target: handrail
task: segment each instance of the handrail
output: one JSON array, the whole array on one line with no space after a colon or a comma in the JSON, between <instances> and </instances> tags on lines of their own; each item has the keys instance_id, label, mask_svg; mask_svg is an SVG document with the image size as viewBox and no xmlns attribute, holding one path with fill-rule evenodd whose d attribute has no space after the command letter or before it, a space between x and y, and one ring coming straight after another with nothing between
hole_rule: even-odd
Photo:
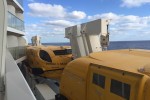
<instances>
[{"instance_id":1,"label":"handrail","mask_svg":"<svg viewBox=\"0 0 150 100\"><path fill-rule=\"evenodd\" d=\"M8 49L15 60L16 60L24 56L26 56L26 46L20 46L16 47L9 47Z\"/></svg>"},{"instance_id":2,"label":"handrail","mask_svg":"<svg viewBox=\"0 0 150 100\"><path fill-rule=\"evenodd\" d=\"M24 31L24 21L20 19L10 12L8 10L8 26L19 30L22 31Z\"/></svg>"},{"instance_id":3,"label":"handrail","mask_svg":"<svg viewBox=\"0 0 150 100\"><path fill-rule=\"evenodd\" d=\"M25 22L23 20L19 18L9 11L7 12L9 13L15 17L19 20L23 22Z\"/></svg>"},{"instance_id":4,"label":"handrail","mask_svg":"<svg viewBox=\"0 0 150 100\"><path fill-rule=\"evenodd\" d=\"M5 95L7 100L36 100L36 99L31 90L25 79L22 74L17 65L17 64L10 53L8 49L7 51L6 56L6 95Z\"/></svg>"}]
</instances>

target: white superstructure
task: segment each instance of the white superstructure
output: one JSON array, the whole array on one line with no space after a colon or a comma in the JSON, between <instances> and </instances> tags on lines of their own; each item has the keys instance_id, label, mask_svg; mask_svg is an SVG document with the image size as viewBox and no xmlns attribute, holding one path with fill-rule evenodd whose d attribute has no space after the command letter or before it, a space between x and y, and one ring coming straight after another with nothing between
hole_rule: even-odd
<instances>
[{"instance_id":1,"label":"white superstructure","mask_svg":"<svg viewBox=\"0 0 150 100\"><path fill-rule=\"evenodd\" d=\"M27 42L26 40L23 36L25 35L24 20L24 16L23 15L24 11L23 6L23 0L6 0L7 2L7 47L13 56L15 60L17 60L24 56L25 51L24 51L26 44L27 46Z\"/></svg>"},{"instance_id":2,"label":"white superstructure","mask_svg":"<svg viewBox=\"0 0 150 100\"><path fill-rule=\"evenodd\" d=\"M70 27L66 28L65 31L66 38L70 39L70 41L72 49L72 53L74 57L74 58L78 58L82 56L86 56L93 52L98 52L106 49L109 43L109 37L108 28L109 20L103 19L100 19L93 21L81 24L82 25L77 25Z\"/></svg>"},{"instance_id":3,"label":"white superstructure","mask_svg":"<svg viewBox=\"0 0 150 100\"><path fill-rule=\"evenodd\" d=\"M0 43L0 100L35 100L35 98L25 79L22 74L19 68L19 67L23 66L22 61L24 61L26 58L25 54L25 50L27 43L23 36L25 35L24 27L24 23L23 12L24 12L23 5L23 0L0 0Z\"/></svg>"},{"instance_id":4,"label":"white superstructure","mask_svg":"<svg viewBox=\"0 0 150 100\"><path fill-rule=\"evenodd\" d=\"M4 85L4 81L5 69L5 61L6 47L6 32L7 22L6 20L7 16L6 18L7 14L6 13L7 9L5 5L7 5L5 4L7 3L2 0L0 0L0 10L1 14L0 19L0 100L3 98Z\"/></svg>"},{"instance_id":5,"label":"white superstructure","mask_svg":"<svg viewBox=\"0 0 150 100\"><path fill-rule=\"evenodd\" d=\"M31 40L32 42L32 46L37 46L41 45L41 37L37 35L35 36L33 36Z\"/></svg>"},{"instance_id":6,"label":"white superstructure","mask_svg":"<svg viewBox=\"0 0 150 100\"><path fill-rule=\"evenodd\" d=\"M20 46L24 46L26 45L26 41L22 36L26 35L25 34L24 23L24 19L23 12L24 14L23 4L23 0L7 0L7 44L8 48L16 47Z\"/></svg>"}]
</instances>

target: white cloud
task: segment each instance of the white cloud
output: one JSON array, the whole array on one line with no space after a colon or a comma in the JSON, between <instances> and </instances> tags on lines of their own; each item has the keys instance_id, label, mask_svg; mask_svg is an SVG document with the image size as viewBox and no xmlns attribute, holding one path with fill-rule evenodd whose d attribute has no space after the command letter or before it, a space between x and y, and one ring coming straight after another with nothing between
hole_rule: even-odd
<instances>
[{"instance_id":1,"label":"white cloud","mask_svg":"<svg viewBox=\"0 0 150 100\"><path fill-rule=\"evenodd\" d=\"M39 27L36 25L38 24L31 24L30 27L35 28Z\"/></svg>"},{"instance_id":2,"label":"white cloud","mask_svg":"<svg viewBox=\"0 0 150 100\"><path fill-rule=\"evenodd\" d=\"M38 34L39 35L43 38L48 39L48 37L52 39L49 39L54 41L61 41L56 39L55 40L50 37L62 37L62 41L64 39L65 33L65 27L68 27L79 23L83 20L82 19L86 18L86 13L82 11L78 11L76 10L72 11L68 11L68 9L67 9L61 5L55 5L57 4L51 5L53 4L37 3L31 3L27 5L29 6L30 12L28 12L29 15L35 17L40 17L40 19L41 21L36 22L38 23L31 24L27 24L26 26L26 30L27 34L26 35L29 40L31 39L31 37Z\"/></svg>"},{"instance_id":3,"label":"white cloud","mask_svg":"<svg viewBox=\"0 0 150 100\"><path fill-rule=\"evenodd\" d=\"M85 19L85 17L87 21L102 18L111 19L109 29L111 37L111 40L122 40L120 39L128 40L132 40L136 38L137 40L137 36L141 36L141 33L143 37L138 37L141 38L147 38L150 36L150 32L148 32L150 28L150 16L145 16L141 17L141 16L130 15L116 14L111 12L107 13L98 14L90 16L87 16L85 12L81 11L75 11L77 10L71 11L69 12L68 10L61 5L55 5L40 3L31 3L28 5L31 11L30 10L29 14L36 17L42 17L46 18L41 20L43 20L42 22L38 22L30 25L26 25L26 27L27 37L30 38L33 36L39 34L43 39L43 37L48 38L56 36L56 37L61 36L62 38L66 35L63 34L65 33L64 28L70 26L80 23L82 23L82 20L80 19ZM129 1L128 0L124 0L122 6L125 6L125 1ZM131 7L128 2L128 6L126 7ZM134 2L138 2L140 0L138 0ZM132 1L134 0L130 0ZM146 0L142 0L144 1Z\"/></svg>"},{"instance_id":4,"label":"white cloud","mask_svg":"<svg viewBox=\"0 0 150 100\"><path fill-rule=\"evenodd\" d=\"M26 33L26 38L27 36L28 40L31 40L32 36L38 35L42 37L42 42L55 42L65 40L65 41L69 39L65 39L64 36L65 38L65 27L71 26L75 24L75 22L72 22L64 20L50 20L48 21L42 21L37 23L31 24L27 24L25 25ZM57 37L62 38L62 40L58 40ZM56 39L53 39L54 38ZM48 40L45 40L46 39Z\"/></svg>"},{"instance_id":5,"label":"white cloud","mask_svg":"<svg viewBox=\"0 0 150 100\"><path fill-rule=\"evenodd\" d=\"M110 13L97 14L92 16L88 16L88 19L91 19L89 20L94 19L103 18L116 20L120 17L119 16L115 14L110 12Z\"/></svg>"},{"instance_id":6,"label":"white cloud","mask_svg":"<svg viewBox=\"0 0 150 100\"><path fill-rule=\"evenodd\" d=\"M51 25L63 27L66 27L74 25L75 23L65 20L56 20L52 21L47 21L46 23L47 25Z\"/></svg>"},{"instance_id":7,"label":"white cloud","mask_svg":"<svg viewBox=\"0 0 150 100\"><path fill-rule=\"evenodd\" d=\"M61 5L57 5L53 4L55 5L50 4L40 3L32 3L28 4L28 6L31 11L31 12L28 13L32 16L41 17L59 18L60 19L74 19L72 20L80 19L84 19L86 17L86 13L82 11L77 11L67 12L67 9L65 8Z\"/></svg>"},{"instance_id":8,"label":"white cloud","mask_svg":"<svg viewBox=\"0 0 150 100\"><path fill-rule=\"evenodd\" d=\"M86 17L86 13L81 11L74 11L70 13L69 13L67 17L71 18L72 19L84 19Z\"/></svg>"},{"instance_id":9,"label":"white cloud","mask_svg":"<svg viewBox=\"0 0 150 100\"><path fill-rule=\"evenodd\" d=\"M150 0L122 0L123 3L120 5L123 7L130 7L128 8L133 7L137 7L141 6L145 4L150 4Z\"/></svg>"},{"instance_id":10,"label":"white cloud","mask_svg":"<svg viewBox=\"0 0 150 100\"><path fill-rule=\"evenodd\" d=\"M54 17L58 18L61 17L61 18L65 16L66 13L65 8L64 8L60 5L55 5L40 3L32 3L28 4L28 5L31 11L29 14L33 16L42 17Z\"/></svg>"},{"instance_id":11,"label":"white cloud","mask_svg":"<svg viewBox=\"0 0 150 100\"><path fill-rule=\"evenodd\" d=\"M146 16L142 17L133 15L120 15L113 13L109 12L111 13L98 14L93 16L88 16L88 19L91 20L97 19L101 18L112 19L109 26L109 30L110 34L112 37L111 39L113 40L115 36L119 35L120 37L120 38L117 39L121 39L122 36L123 37L127 40L131 39L132 40L136 37L137 40L139 38L144 39L142 38L137 36L140 36L140 34L143 34L143 37L145 33L145 36L148 36L144 38L146 38L150 36L150 33L147 31L149 31L150 27L150 16ZM143 32L143 30L146 31L148 32L144 32ZM135 37L132 36L136 35L135 36ZM116 37L115 39L117 40Z\"/></svg>"}]
</instances>

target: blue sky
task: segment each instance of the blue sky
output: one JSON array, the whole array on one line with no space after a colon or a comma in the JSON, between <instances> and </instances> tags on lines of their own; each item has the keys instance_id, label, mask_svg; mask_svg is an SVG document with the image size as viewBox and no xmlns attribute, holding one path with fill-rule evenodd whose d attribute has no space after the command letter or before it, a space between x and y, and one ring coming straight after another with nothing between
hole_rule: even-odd
<instances>
[{"instance_id":1,"label":"blue sky","mask_svg":"<svg viewBox=\"0 0 150 100\"><path fill-rule=\"evenodd\" d=\"M41 42L42 41L43 43L56 42L69 42L69 40L65 38L64 39L65 33L65 27L67 27L89 21L101 18L104 18L111 19L109 30L110 34L110 41L122 41L143 40L150 40L150 0L68 0L24 0L24 7L25 13L24 11L25 21L26 37L30 43L30 41L32 36L37 35L41 36L42 38Z\"/></svg>"}]
</instances>

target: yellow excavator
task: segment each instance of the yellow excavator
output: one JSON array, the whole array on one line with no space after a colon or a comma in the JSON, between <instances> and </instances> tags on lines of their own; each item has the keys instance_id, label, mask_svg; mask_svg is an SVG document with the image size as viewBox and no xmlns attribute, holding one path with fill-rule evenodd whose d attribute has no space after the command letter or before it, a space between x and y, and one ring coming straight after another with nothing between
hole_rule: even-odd
<instances>
[{"instance_id":1,"label":"yellow excavator","mask_svg":"<svg viewBox=\"0 0 150 100\"><path fill-rule=\"evenodd\" d=\"M29 47L27 51L28 59L32 68L33 68L33 73L44 76L45 77L54 78L54 79L59 77L60 81L60 92L55 96L55 100L150 100L150 50L131 49L121 50L108 50L107 52L107 47L109 43L109 38L108 25L109 21L104 19L97 20L66 28L65 31L66 38L69 38L72 50L72 54L68 54L61 56L56 57L55 53L56 48L51 50L46 47ZM42 58L45 60L51 61L48 57L42 56L40 58L40 52L46 52L51 56L52 62L48 63L43 62ZM57 74L55 73L56 69L60 69L63 68L60 73ZM42 68L41 74L39 69L34 71L34 68ZM44 74L45 72L49 71L50 68L50 73ZM62 50L62 48L59 47L59 50ZM67 51L65 47L63 49ZM62 63L57 62L58 60ZM41 60L41 64L39 64L40 62ZM51 70L53 73L52 75Z\"/></svg>"},{"instance_id":2,"label":"yellow excavator","mask_svg":"<svg viewBox=\"0 0 150 100\"><path fill-rule=\"evenodd\" d=\"M55 100L150 100L150 51L142 50L136 50L132 49L134 50L124 50L104 51L90 54L89 56L79 58L69 63L65 68L63 74L61 78L60 87L60 94L56 95L58 99Z\"/></svg>"},{"instance_id":3,"label":"yellow excavator","mask_svg":"<svg viewBox=\"0 0 150 100\"><path fill-rule=\"evenodd\" d=\"M58 79L59 80L63 71L64 68L72 59L71 49L70 46L45 46L39 45L41 46L31 46L27 47L27 57L29 69L32 74L47 78L56 79Z\"/></svg>"}]
</instances>

